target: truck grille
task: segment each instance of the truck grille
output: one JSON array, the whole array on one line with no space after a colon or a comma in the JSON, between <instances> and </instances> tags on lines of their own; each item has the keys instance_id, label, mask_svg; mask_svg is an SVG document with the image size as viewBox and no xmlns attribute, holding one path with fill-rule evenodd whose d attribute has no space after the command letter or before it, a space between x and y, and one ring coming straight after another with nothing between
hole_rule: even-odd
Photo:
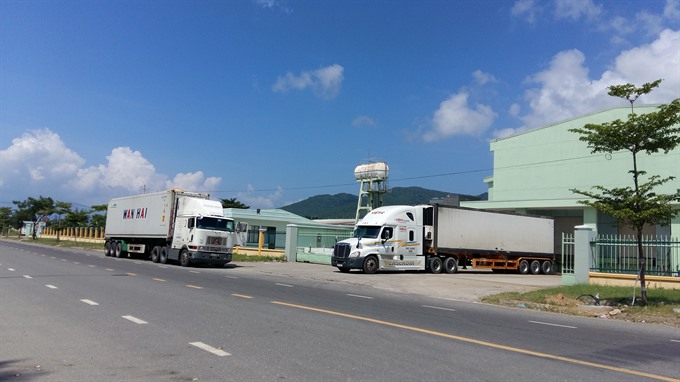
<instances>
[{"instance_id":1,"label":"truck grille","mask_svg":"<svg viewBox=\"0 0 680 382\"><path fill-rule=\"evenodd\" d=\"M333 257L337 259L344 259L348 258L349 255L351 250L351 245L347 243L337 243L334 247L333 253Z\"/></svg>"},{"instance_id":2,"label":"truck grille","mask_svg":"<svg viewBox=\"0 0 680 382\"><path fill-rule=\"evenodd\" d=\"M206 245L217 246L221 246L226 245L226 238L224 238L213 236L209 236L207 239Z\"/></svg>"}]
</instances>

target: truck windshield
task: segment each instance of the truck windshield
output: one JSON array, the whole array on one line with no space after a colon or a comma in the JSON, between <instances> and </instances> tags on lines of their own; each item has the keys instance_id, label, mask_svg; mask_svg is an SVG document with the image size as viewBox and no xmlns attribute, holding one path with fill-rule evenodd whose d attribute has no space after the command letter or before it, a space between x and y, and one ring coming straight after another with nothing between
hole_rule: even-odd
<instances>
[{"instance_id":1,"label":"truck windshield","mask_svg":"<svg viewBox=\"0 0 680 382\"><path fill-rule=\"evenodd\" d=\"M357 226L354 232L354 237L363 238L377 238L380 232L381 226Z\"/></svg>"},{"instance_id":2,"label":"truck windshield","mask_svg":"<svg viewBox=\"0 0 680 382\"><path fill-rule=\"evenodd\" d=\"M234 221L229 219L210 217L197 217L197 228L201 229L220 230L218 231L234 232Z\"/></svg>"}]
</instances>

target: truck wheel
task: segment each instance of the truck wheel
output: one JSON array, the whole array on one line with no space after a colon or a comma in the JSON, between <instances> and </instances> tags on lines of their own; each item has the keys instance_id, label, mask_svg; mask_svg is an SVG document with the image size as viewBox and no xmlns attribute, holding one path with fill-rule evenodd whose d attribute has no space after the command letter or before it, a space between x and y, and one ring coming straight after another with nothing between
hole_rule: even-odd
<instances>
[{"instance_id":1,"label":"truck wheel","mask_svg":"<svg viewBox=\"0 0 680 382\"><path fill-rule=\"evenodd\" d=\"M117 242L113 245L115 245L115 257L120 258L121 258L123 254L122 245L120 242Z\"/></svg>"},{"instance_id":2,"label":"truck wheel","mask_svg":"<svg viewBox=\"0 0 680 382\"><path fill-rule=\"evenodd\" d=\"M160 254L160 248L157 246L156 246L152 249L151 254L151 260L153 263L157 263L159 262Z\"/></svg>"},{"instance_id":3,"label":"truck wheel","mask_svg":"<svg viewBox=\"0 0 680 382\"><path fill-rule=\"evenodd\" d=\"M186 249L182 249L179 256L180 258L180 265L183 267L188 267L190 264L190 259L188 251Z\"/></svg>"},{"instance_id":4,"label":"truck wheel","mask_svg":"<svg viewBox=\"0 0 680 382\"><path fill-rule=\"evenodd\" d=\"M110 257L112 253L111 244L111 242L110 241L106 241L105 244L105 255L106 257Z\"/></svg>"},{"instance_id":5,"label":"truck wheel","mask_svg":"<svg viewBox=\"0 0 680 382\"><path fill-rule=\"evenodd\" d=\"M443 268L442 264L442 260L438 257L431 257L429 267L432 274L438 274L442 272L442 268Z\"/></svg>"},{"instance_id":6,"label":"truck wheel","mask_svg":"<svg viewBox=\"0 0 680 382\"><path fill-rule=\"evenodd\" d=\"M159 253L159 259L161 264L167 264L168 259L167 252L167 247L163 246L165 247L161 247Z\"/></svg>"},{"instance_id":7,"label":"truck wheel","mask_svg":"<svg viewBox=\"0 0 680 382\"><path fill-rule=\"evenodd\" d=\"M450 274L457 273L458 269L458 265L457 261L458 260L453 257L448 257L444 260L443 265L445 273Z\"/></svg>"},{"instance_id":8,"label":"truck wheel","mask_svg":"<svg viewBox=\"0 0 680 382\"><path fill-rule=\"evenodd\" d=\"M379 267L379 262L376 256L368 256L365 260L363 266L364 273L369 274L373 274L377 272Z\"/></svg>"},{"instance_id":9,"label":"truck wheel","mask_svg":"<svg viewBox=\"0 0 680 382\"><path fill-rule=\"evenodd\" d=\"M530 268L531 266L531 273L535 275L538 274L540 274L541 270L541 265L539 261L537 260L533 260L531 263Z\"/></svg>"},{"instance_id":10,"label":"truck wheel","mask_svg":"<svg viewBox=\"0 0 680 382\"><path fill-rule=\"evenodd\" d=\"M528 274L529 272L529 262L526 260L521 260L519 263L519 265L518 270L520 274Z\"/></svg>"},{"instance_id":11,"label":"truck wheel","mask_svg":"<svg viewBox=\"0 0 680 382\"><path fill-rule=\"evenodd\" d=\"M552 274L553 270L553 266L551 261L544 261L541 265L541 270L544 274L548 275Z\"/></svg>"}]
</instances>

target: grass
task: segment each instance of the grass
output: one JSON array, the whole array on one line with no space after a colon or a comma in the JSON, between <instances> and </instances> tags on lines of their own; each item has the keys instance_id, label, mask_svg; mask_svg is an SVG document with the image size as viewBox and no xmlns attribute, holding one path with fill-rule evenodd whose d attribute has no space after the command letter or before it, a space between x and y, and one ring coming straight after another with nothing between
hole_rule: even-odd
<instances>
[{"instance_id":1,"label":"grass","mask_svg":"<svg viewBox=\"0 0 680 382\"><path fill-rule=\"evenodd\" d=\"M29 242L37 244L47 245L51 246L72 248L91 249L104 250L104 243L90 242L81 241L61 240L57 241L56 239L48 238L37 238L34 240L30 238L25 238L19 239L10 236L5 239L10 239Z\"/></svg>"},{"instance_id":2,"label":"grass","mask_svg":"<svg viewBox=\"0 0 680 382\"><path fill-rule=\"evenodd\" d=\"M283 258L279 257L251 255L247 255L234 253L232 255L232 261L247 262L279 262L284 260Z\"/></svg>"},{"instance_id":3,"label":"grass","mask_svg":"<svg viewBox=\"0 0 680 382\"><path fill-rule=\"evenodd\" d=\"M635 288L635 305L632 304L634 292L632 287L593 285L595 284L585 284L544 289L527 292L512 292L493 295L485 297L482 301L498 305L511 306L569 314L613 318L619 318L631 321L662 323L680 327L680 297L680 290L666 289L647 289L647 304L643 304L640 298L640 287ZM591 296L600 296L600 310L594 309L595 301ZM611 314L615 309L619 311Z\"/></svg>"}]
</instances>

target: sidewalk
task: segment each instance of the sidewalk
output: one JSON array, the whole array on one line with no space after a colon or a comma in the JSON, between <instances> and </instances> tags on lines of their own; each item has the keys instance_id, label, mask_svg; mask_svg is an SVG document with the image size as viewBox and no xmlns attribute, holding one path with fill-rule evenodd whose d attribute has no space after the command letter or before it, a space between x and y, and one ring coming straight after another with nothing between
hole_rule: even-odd
<instances>
[{"instance_id":1,"label":"sidewalk","mask_svg":"<svg viewBox=\"0 0 680 382\"><path fill-rule=\"evenodd\" d=\"M480 301L481 297L504 292L520 292L561 286L561 277L557 275L537 275L499 274L488 271L462 270L455 274L432 274L424 272L391 272L369 275L356 270L346 273L342 273L333 266L308 263L298 263L276 262L267 263L233 262L225 267L233 269L235 273L257 273L325 282L362 286L380 289L393 292L414 294L446 299L466 301Z\"/></svg>"}]
</instances>

